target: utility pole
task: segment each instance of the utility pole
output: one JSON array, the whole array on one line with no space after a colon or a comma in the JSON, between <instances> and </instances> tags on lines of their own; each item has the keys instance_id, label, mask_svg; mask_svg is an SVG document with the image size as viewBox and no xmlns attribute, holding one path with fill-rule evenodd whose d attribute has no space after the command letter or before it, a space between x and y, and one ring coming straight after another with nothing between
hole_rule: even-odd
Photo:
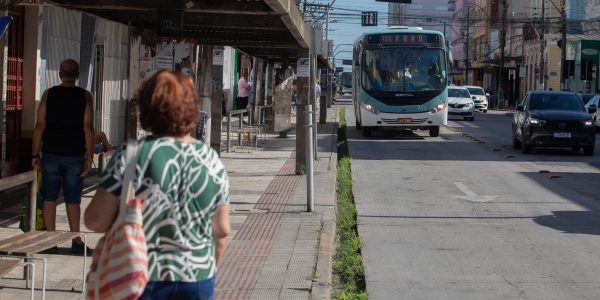
<instances>
[{"instance_id":1,"label":"utility pole","mask_svg":"<svg viewBox=\"0 0 600 300\"><path fill-rule=\"evenodd\" d=\"M504 106L504 97L500 98L501 95L504 95L502 82L504 69L504 63L506 40L506 33L507 15L508 5L506 0L500 0L500 6L502 10L501 25L499 33L500 60L499 65L499 74L497 82L498 100L499 102L502 98L502 101L497 104Z\"/></svg>"},{"instance_id":2,"label":"utility pole","mask_svg":"<svg viewBox=\"0 0 600 300\"><path fill-rule=\"evenodd\" d=\"M468 6L467 9L467 31L466 42L466 46L465 53L466 51L465 70L465 84L469 86L469 66L470 40L470 34L469 30L470 26L470 6Z\"/></svg>"},{"instance_id":3,"label":"utility pole","mask_svg":"<svg viewBox=\"0 0 600 300\"><path fill-rule=\"evenodd\" d=\"M541 22L540 43L540 81L539 81L542 90L546 90L545 89L544 71L545 67L544 55L545 49L545 0L542 0Z\"/></svg>"},{"instance_id":4,"label":"utility pole","mask_svg":"<svg viewBox=\"0 0 600 300\"><path fill-rule=\"evenodd\" d=\"M566 62L567 38L567 23L566 8L565 10L566 4L566 0L562 0L561 17L561 32L562 36L561 39L561 89L564 90L568 88L568 84L567 82L568 78Z\"/></svg>"}]
</instances>

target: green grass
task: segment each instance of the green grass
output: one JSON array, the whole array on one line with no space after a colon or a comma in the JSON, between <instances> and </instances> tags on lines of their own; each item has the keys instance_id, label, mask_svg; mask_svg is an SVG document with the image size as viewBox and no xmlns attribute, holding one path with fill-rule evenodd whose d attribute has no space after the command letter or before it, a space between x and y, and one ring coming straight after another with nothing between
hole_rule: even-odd
<instances>
[{"instance_id":1,"label":"green grass","mask_svg":"<svg viewBox=\"0 0 600 300\"><path fill-rule=\"evenodd\" d=\"M334 289L333 298L338 299L367 299L361 251L362 242L361 242L357 232L357 222L356 209L352 192L351 160L349 156L346 133L345 109L340 109L338 137L337 188L337 205L338 209L336 219L336 233L338 242L333 262L333 269L336 280Z\"/></svg>"}]
</instances>

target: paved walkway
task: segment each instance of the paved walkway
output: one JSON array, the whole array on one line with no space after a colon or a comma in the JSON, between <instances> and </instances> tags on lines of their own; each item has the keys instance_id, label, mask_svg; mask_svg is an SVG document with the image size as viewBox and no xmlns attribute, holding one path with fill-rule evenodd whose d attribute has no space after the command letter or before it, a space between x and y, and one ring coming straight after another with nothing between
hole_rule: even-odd
<instances>
[{"instance_id":1,"label":"paved walkway","mask_svg":"<svg viewBox=\"0 0 600 300\"><path fill-rule=\"evenodd\" d=\"M318 154L315 166L315 212L306 213L306 176L295 175L295 135L293 129L287 138L278 138L274 135L268 135L267 139L259 140L259 148L235 147L227 154L223 149L222 158L230 177L231 195L231 220L233 233L223 261L219 268L217 280L217 299L328 299L330 294L332 248L335 230L335 198L337 109L331 108L328 123L318 126ZM70 255L70 244L64 244L57 255L38 255L48 259L47 299L84 299L80 293L82 277L82 257ZM0 299L23 299L30 296L23 283L21 269L16 269L0 280ZM0 227L0 239L20 234L17 222ZM57 230L69 230L64 205L59 205L57 215ZM92 188L82 199L82 212L89 203L94 193ZM89 233L87 237L90 245L94 246L100 238L99 234ZM41 272L36 272L36 285L41 288ZM36 298L42 299L39 290Z\"/></svg>"}]
</instances>

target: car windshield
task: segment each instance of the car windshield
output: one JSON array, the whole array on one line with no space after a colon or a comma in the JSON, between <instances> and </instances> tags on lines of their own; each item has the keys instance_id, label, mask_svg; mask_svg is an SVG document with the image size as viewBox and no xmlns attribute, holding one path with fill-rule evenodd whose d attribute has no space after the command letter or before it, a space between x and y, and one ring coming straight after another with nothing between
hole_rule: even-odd
<instances>
[{"instance_id":1,"label":"car windshield","mask_svg":"<svg viewBox=\"0 0 600 300\"><path fill-rule=\"evenodd\" d=\"M580 111L585 111L585 108L581 99L575 95L561 94L535 94L530 96L529 109L532 110L557 110Z\"/></svg>"},{"instance_id":2,"label":"car windshield","mask_svg":"<svg viewBox=\"0 0 600 300\"><path fill-rule=\"evenodd\" d=\"M442 90L446 87L447 79L445 53L443 49L421 48L384 48L380 49L368 49L364 51L363 62L362 83L364 88L369 91L423 91Z\"/></svg>"},{"instance_id":3,"label":"car windshield","mask_svg":"<svg viewBox=\"0 0 600 300\"><path fill-rule=\"evenodd\" d=\"M595 95L593 94L578 94L579 96L583 101L583 103L588 103L588 101Z\"/></svg>"},{"instance_id":4,"label":"car windshield","mask_svg":"<svg viewBox=\"0 0 600 300\"><path fill-rule=\"evenodd\" d=\"M470 98L469 91L465 89L459 89L451 88L449 89L448 90L448 97L453 97L466 98Z\"/></svg>"},{"instance_id":5,"label":"car windshield","mask_svg":"<svg viewBox=\"0 0 600 300\"><path fill-rule=\"evenodd\" d=\"M587 105L591 104L594 99L595 101L596 95L595 97L591 97L586 101L584 100L585 105Z\"/></svg>"},{"instance_id":6,"label":"car windshield","mask_svg":"<svg viewBox=\"0 0 600 300\"><path fill-rule=\"evenodd\" d=\"M485 96L485 93L483 89L481 88L467 88L469 91L471 95L481 95Z\"/></svg>"}]
</instances>

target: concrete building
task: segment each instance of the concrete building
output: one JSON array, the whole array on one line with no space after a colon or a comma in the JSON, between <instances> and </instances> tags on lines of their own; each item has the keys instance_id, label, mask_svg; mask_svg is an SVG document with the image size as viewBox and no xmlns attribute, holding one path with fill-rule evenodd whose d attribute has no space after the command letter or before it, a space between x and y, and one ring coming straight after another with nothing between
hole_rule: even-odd
<instances>
[{"instance_id":1,"label":"concrete building","mask_svg":"<svg viewBox=\"0 0 600 300\"><path fill-rule=\"evenodd\" d=\"M389 3L389 10L388 25L391 26L396 25L419 26L425 29L437 30L443 32L451 29L444 27L444 22L449 22L452 15L452 11L448 9L451 7L448 0L412 0L412 4L393 3Z\"/></svg>"}]
</instances>

